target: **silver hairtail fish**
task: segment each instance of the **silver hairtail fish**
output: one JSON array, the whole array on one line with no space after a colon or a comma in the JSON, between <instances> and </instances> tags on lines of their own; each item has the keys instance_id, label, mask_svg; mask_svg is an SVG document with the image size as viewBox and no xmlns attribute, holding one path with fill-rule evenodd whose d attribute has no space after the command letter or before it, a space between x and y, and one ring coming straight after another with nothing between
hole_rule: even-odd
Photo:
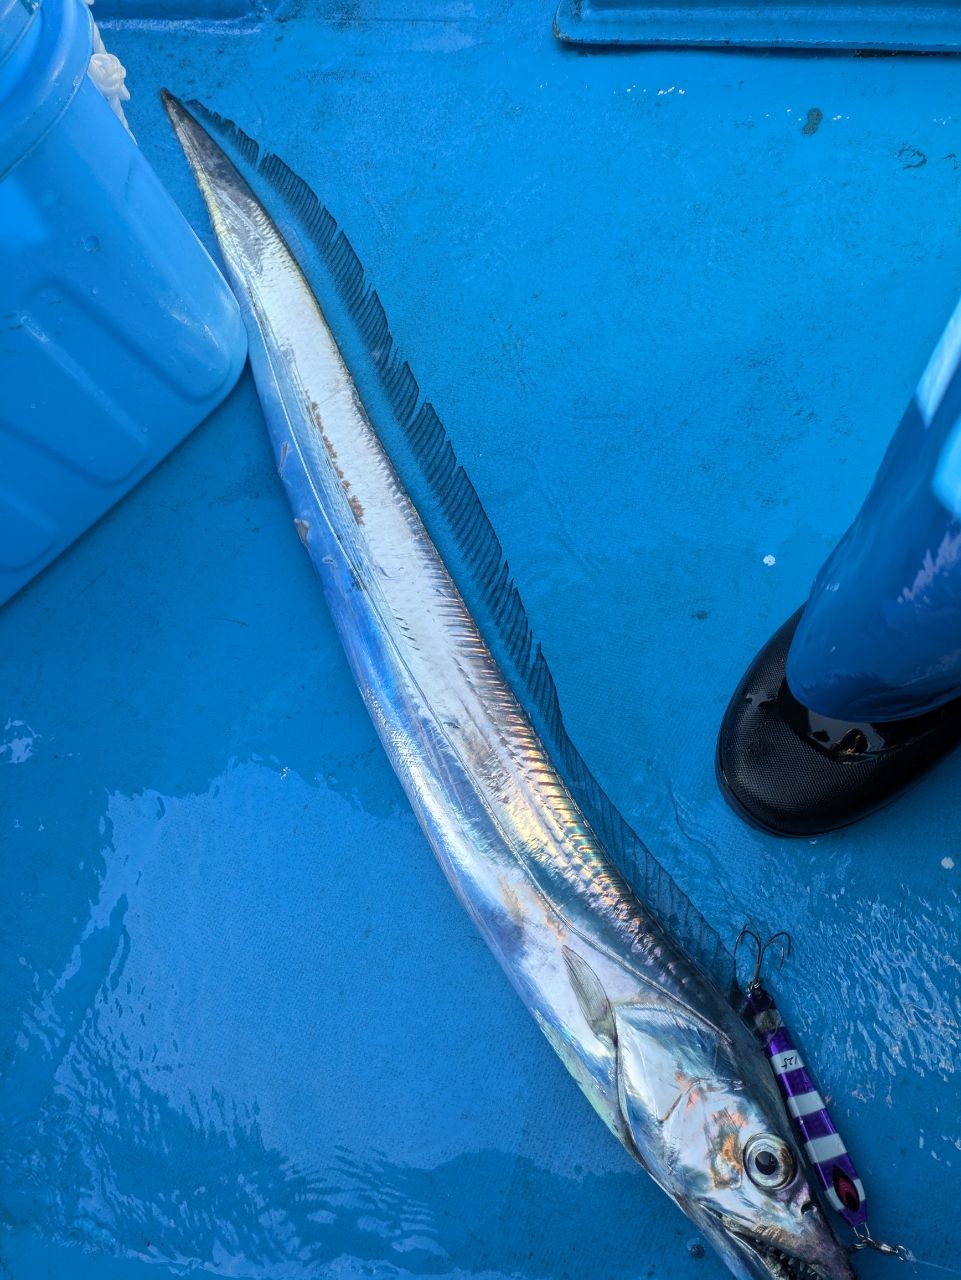
<instances>
[{"instance_id":1,"label":"silver hairtail fish","mask_svg":"<svg viewBox=\"0 0 961 1280\"><path fill-rule=\"evenodd\" d=\"M226 154L178 100L164 94L165 105L205 200L227 271L248 327L252 368L299 535L314 562L353 674L393 768L450 883L537 1023L609 1129L715 1247L733 1274L746 1280L846 1280L854 1274L811 1189L770 1067L755 1037L719 990L638 900L580 811L489 650L374 430L311 287L279 230Z\"/></svg>"}]
</instances>

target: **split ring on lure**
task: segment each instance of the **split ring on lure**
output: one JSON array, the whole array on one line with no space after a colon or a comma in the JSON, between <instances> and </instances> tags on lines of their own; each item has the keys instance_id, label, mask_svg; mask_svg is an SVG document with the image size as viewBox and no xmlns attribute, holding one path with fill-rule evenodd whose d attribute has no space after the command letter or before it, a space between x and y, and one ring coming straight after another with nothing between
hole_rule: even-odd
<instances>
[{"instance_id":1,"label":"split ring on lure","mask_svg":"<svg viewBox=\"0 0 961 1280\"><path fill-rule=\"evenodd\" d=\"M766 952L777 946L780 950L779 969L793 949L790 934L782 931L772 935L765 941L752 929L745 926L738 936L734 947L735 966L739 948L749 939L755 946L755 966L746 990L745 1014L762 1043L772 1066L793 1124L808 1161L831 1206L852 1228L855 1238L849 1250L856 1251L868 1248L905 1260L909 1256L905 1247L886 1244L873 1238L868 1227L864 1187L852 1159L773 999L761 981L761 970Z\"/></svg>"}]
</instances>

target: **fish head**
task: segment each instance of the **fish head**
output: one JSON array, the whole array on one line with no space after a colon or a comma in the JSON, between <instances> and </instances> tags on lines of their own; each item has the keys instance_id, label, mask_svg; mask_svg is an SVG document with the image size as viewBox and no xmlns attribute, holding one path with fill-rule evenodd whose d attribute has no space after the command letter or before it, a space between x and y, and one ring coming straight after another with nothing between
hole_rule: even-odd
<instances>
[{"instance_id":1,"label":"fish head","mask_svg":"<svg viewBox=\"0 0 961 1280\"><path fill-rule=\"evenodd\" d=\"M757 1041L734 1015L721 1028L684 1009L643 1004L616 1009L619 1106L640 1160L695 1223L740 1280L854 1280L852 1265L830 1226L813 1189L771 1069Z\"/></svg>"},{"instance_id":2,"label":"fish head","mask_svg":"<svg viewBox=\"0 0 961 1280\"><path fill-rule=\"evenodd\" d=\"M854 1274L849 1257L838 1241L825 1216L795 1142L777 1122L778 1117L757 1107L752 1096L733 1094L707 1099L701 1117L704 1135L704 1151L712 1177L688 1211L735 1274L745 1280L853 1280Z\"/></svg>"}]
</instances>

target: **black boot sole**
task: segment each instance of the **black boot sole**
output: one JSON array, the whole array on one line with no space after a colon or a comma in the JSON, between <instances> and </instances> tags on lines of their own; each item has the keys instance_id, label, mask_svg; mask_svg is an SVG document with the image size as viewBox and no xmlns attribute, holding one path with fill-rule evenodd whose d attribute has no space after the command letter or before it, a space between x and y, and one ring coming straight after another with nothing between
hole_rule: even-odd
<instances>
[{"instance_id":1,"label":"black boot sole","mask_svg":"<svg viewBox=\"0 0 961 1280\"><path fill-rule=\"evenodd\" d=\"M722 722L716 750L716 772L720 788L731 808L748 824L767 833L791 837L811 837L845 827L883 807L961 741L961 698L913 718L883 723L848 723L819 716L798 703L787 686L785 670L789 648L801 615L800 610L777 631L752 662L730 702Z\"/></svg>"}]
</instances>

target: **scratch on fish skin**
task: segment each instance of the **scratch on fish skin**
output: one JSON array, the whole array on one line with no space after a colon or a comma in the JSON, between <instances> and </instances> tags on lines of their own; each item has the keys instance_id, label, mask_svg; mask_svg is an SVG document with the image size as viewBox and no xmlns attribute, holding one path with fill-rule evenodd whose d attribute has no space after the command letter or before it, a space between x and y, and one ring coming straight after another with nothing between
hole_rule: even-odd
<instances>
[{"instance_id":1,"label":"scratch on fish skin","mask_svg":"<svg viewBox=\"0 0 961 1280\"><path fill-rule=\"evenodd\" d=\"M311 400L310 405L312 416L320 434L322 442L334 468L336 474L344 491L348 496L348 501L352 512L358 524L364 524L364 508L357 497L348 495L352 484L346 477L337 460L337 451L324 429L319 407L316 400Z\"/></svg>"},{"instance_id":2,"label":"scratch on fish skin","mask_svg":"<svg viewBox=\"0 0 961 1280\"><path fill-rule=\"evenodd\" d=\"M338 455L336 449L325 430L320 408L318 402L312 399L310 403L311 415L317 427L326 450L331 460L334 464L338 475L343 483L344 479L342 471L336 464Z\"/></svg>"},{"instance_id":3,"label":"scratch on fish skin","mask_svg":"<svg viewBox=\"0 0 961 1280\"><path fill-rule=\"evenodd\" d=\"M674 1077L679 1091L677 1096L663 1116L658 1117L658 1123L664 1125L684 1100L685 1110L689 1111L706 1097L707 1090L703 1087L709 1083L705 1078L699 1077L692 1078L685 1076L682 1071L678 1071Z\"/></svg>"},{"instance_id":4,"label":"scratch on fish skin","mask_svg":"<svg viewBox=\"0 0 961 1280\"><path fill-rule=\"evenodd\" d=\"M294 525L297 530L298 534L303 545L307 547L310 526L308 522L298 518L294 518Z\"/></svg>"},{"instance_id":5,"label":"scratch on fish skin","mask_svg":"<svg viewBox=\"0 0 961 1280\"><path fill-rule=\"evenodd\" d=\"M330 458L334 465L342 484L345 480L343 473L336 461L337 457L337 452L328 436L321 427L320 432L322 440Z\"/></svg>"}]
</instances>

